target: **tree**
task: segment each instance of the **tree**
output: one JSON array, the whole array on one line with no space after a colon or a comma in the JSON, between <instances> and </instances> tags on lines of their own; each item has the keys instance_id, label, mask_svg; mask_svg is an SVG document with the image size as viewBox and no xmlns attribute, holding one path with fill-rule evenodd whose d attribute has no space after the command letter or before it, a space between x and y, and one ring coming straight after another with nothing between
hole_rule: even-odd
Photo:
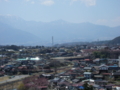
<instances>
[{"instance_id":1,"label":"tree","mask_svg":"<svg viewBox=\"0 0 120 90\"><path fill-rule=\"evenodd\" d=\"M48 80L47 79L43 77L41 78L37 76L31 76L33 77L29 77L23 80L23 82L25 86L27 89L40 87L45 86L47 87L48 85Z\"/></svg>"},{"instance_id":2,"label":"tree","mask_svg":"<svg viewBox=\"0 0 120 90\"><path fill-rule=\"evenodd\" d=\"M85 82L83 86L84 88L84 90L89 90L89 86L87 82Z\"/></svg>"},{"instance_id":3,"label":"tree","mask_svg":"<svg viewBox=\"0 0 120 90\"><path fill-rule=\"evenodd\" d=\"M13 45L9 46L6 46L7 49L12 49L17 51L18 49L19 51L19 46Z\"/></svg>"},{"instance_id":4,"label":"tree","mask_svg":"<svg viewBox=\"0 0 120 90\"><path fill-rule=\"evenodd\" d=\"M91 85L89 85L89 90L93 90L93 86Z\"/></svg>"},{"instance_id":5,"label":"tree","mask_svg":"<svg viewBox=\"0 0 120 90\"><path fill-rule=\"evenodd\" d=\"M93 90L93 86L88 84L86 81L83 86L84 88L84 90Z\"/></svg>"}]
</instances>

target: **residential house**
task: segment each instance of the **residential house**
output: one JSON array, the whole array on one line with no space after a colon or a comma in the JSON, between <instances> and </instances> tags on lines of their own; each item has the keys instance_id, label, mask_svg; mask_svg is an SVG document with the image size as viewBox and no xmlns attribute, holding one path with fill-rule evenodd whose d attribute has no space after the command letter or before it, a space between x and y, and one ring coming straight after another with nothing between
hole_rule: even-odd
<instances>
[{"instance_id":1,"label":"residential house","mask_svg":"<svg viewBox=\"0 0 120 90\"><path fill-rule=\"evenodd\" d=\"M95 80L102 80L103 79L103 75L98 75L100 74L96 75L93 76Z\"/></svg>"},{"instance_id":2,"label":"residential house","mask_svg":"<svg viewBox=\"0 0 120 90\"><path fill-rule=\"evenodd\" d=\"M87 79L91 79L92 75L92 73L90 72L84 72L84 77Z\"/></svg>"},{"instance_id":3,"label":"residential house","mask_svg":"<svg viewBox=\"0 0 120 90\"><path fill-rule=\"evenodd\" d=\"M104 64L100 66L99 67L99 73L107 73L108 71L108 66Z\"/></svg>"},{"instance_id":4,"label":"residential house","mask_svg":"<svg viewBox=\"0 0 120 90\"><path fill-rule=\"evenodd\" d=\"M111 74L113 75L115 80L118 80L116 79L120 80L120 72L115 72Z\"/></svg>"},{"instance_id":5,"label":"residential house","mask_svg":"<svg viewBox=\"0 0 120 90\"><path fill-rule=\"evenodd\" d=\"M92 67L84 67L84 71L87 72L91 72Z\"/></svg>"},{"instance_id":6,"label":"residential house","mask_svg":"<svg viewBox=\"0 0 120 90\"><path fill-rule=\"evenodd\" d=\"M99 60L100 65L104 64L108 64L107 63L108 60L105 58Z\"/></svg>"},{"instance_id":7,"label":"residential house","mask_svg":"<svg viewBox=\"0 0 120 90\"><path fill-rule=\"evenodd\" d=\"M120 70L120 67L115 67L111 66L113 67L108 67L108 71L109 73L113 73L119 70Z\"/></svg>"}]
</instances>

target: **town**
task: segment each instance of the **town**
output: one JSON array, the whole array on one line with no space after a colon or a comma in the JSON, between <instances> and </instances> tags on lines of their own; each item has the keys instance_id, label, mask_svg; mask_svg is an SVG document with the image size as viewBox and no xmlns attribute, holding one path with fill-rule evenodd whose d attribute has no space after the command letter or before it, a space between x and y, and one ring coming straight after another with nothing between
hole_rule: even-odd
<instances>
[{"instance_id":1,"label":"town","mask_svg":"<svg viewBox=\"0 0 120 90\"><path fill-rule=\"evenodd\" d=\"M120 90L120 9L120 0L0 0L0 90Z\"/></svg>"},{"instance_id":2,"label":"town","mask_svg":"<svg viewBox=\"0 0 120 90\"><path fill-rule=\"evenodd\" d=\"M0 46L0 90L120 90L120 46L118 45L88 45L84 45L64 46L58 46L60 47L54 46L50 47L44 46L21 46L11 45L8 45L4 46ZM13 82L17 82L17 81L21 82L16 85L13 84ZM2 79L5 78L7 79Z\"/></svg>"}]
</instances>

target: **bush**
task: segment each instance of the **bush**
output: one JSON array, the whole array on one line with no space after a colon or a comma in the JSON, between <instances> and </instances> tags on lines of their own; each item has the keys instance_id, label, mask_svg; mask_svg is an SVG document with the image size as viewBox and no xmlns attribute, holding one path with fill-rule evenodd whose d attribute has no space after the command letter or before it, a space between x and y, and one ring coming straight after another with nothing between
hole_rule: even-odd
<instances>
[{"instance_id":1,"label":"bush","mask_svg":"<svg viewBox=\"0 0 120 90\"><path fill-rule=\"evenodd\" d=\"M24 87L26 86L22 83L20 83L17 89L18 90L28 90Z\"/></svg>"}]
</instances>

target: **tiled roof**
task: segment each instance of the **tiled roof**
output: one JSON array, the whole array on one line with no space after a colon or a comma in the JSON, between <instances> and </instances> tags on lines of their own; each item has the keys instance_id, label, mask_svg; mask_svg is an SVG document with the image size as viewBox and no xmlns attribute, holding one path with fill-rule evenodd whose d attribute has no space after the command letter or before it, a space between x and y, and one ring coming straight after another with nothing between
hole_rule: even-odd
<instances>
[{"instance_id":1,"label":"tiled roof","mask_svg":"<svg viewBox=\"0 0 120 90\"><path fill-rule=\"evenodd\" d=\"M111 75L111 73L101 73L104 75Z\"/></svg>"},{"instance_id":2,"label":"tiled roof","mask_svg":"<svg viewBox=\"0 0 120 90\"><path fill-rule=\"evenodd\" d=\"M91 72L84 72L84 74L91 74Z\"/></svg>"}]
</instances>

